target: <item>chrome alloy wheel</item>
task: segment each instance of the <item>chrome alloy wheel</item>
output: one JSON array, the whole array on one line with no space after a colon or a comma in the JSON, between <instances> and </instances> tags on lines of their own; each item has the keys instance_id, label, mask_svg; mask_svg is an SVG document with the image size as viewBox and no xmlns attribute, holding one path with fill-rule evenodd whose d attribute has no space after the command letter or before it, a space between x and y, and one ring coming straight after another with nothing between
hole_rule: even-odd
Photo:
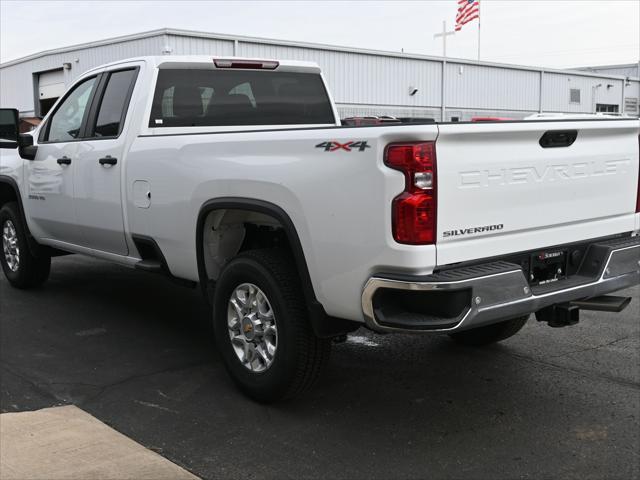
<instances>
[{"instance_id":1,"label":"chrome alloy wheel","mask_svg":"<svg viewBox=\"0 0 640 480\"><path fill-rule=\"evenodd\" d=\"M268 299L262 290L252 283L244 283L236 287L232 293L228 303L227 316L227 321L229 336L234 350L238 358L244 367L253 372L263 372L271 366L275 357L277 346L277 329L274 314Z\"/></svg>"},{"instance_id":2,"label":"chrome alloy wheel","mask_svg":"<svg viewBox=\"0 0 640 480\"><path fill-rule=\"evenodd\" d=\"M20 262L20 250L18 244L18 236L14 225L11 220L6 220L2 227L2 247L6 262L9 268L12 272L16 272L18 270Z\"/></svg>"}]
</instances>

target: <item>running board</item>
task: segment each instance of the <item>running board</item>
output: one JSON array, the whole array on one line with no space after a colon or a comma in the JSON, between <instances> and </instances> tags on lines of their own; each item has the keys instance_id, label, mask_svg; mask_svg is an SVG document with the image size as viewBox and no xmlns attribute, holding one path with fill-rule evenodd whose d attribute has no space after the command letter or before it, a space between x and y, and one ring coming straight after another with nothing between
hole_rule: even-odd
<instances>
[{"instance_id":1,"label":"running board","mask_svg":"<svg viewBox=\"0 0 640 480\"><path fill-rule=\"evenodd\" d=\"M197 286L197 282L191 281L172 276L166 267L165 264L157 260L151 259L147 260L140 260L134 265L135 269L141 270L149 273L160 274L165 276L175 283L185 287L194 288Z\"/></svg>"},{"instance_id":2,"label":"running board","mask_svg":"<svg viewBox=\"0 0 640 480\"><path fill-rule=\"evenodd\" d=\"M165 273L163 265L160 261L154 260L141 260L135 264L135 268L144 271L152 273Z\"/></svg>"},{"instance_id":3,"label":"running board","mask_svg":"<svg viewBox=\"0 0 640 480\"><path fill-rule=\"evenodd\" d=\"M177 284L191 288L195 288L197 282L176 277L172 275L168 268L163 253L153 238L136 235L131 235L134 243L142 259L133 266L139 270L151 273L164 275Z\"/></svg>"},{"instance_id":4,"label":"running board","mask_svg":"<svg viewBox=\"0 0 640 480\"><path fill-rule=\"evenodd\" d=\"M601 311L618 313L625 309L629 304L631 300L631 297L625 297L605 295L588 299L569 302L571 305L578 307L583 310Z\"/></svg>"}]
</instances>

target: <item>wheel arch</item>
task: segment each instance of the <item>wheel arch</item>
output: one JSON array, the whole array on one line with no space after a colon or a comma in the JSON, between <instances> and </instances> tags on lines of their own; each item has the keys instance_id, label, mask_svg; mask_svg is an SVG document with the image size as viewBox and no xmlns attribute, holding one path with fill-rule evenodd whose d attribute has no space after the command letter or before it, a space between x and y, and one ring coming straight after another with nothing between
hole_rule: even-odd
<instances>
[{"instance_id":1,"label":"wheel arch","mask_svg":"<svg viewBox=\"0 0 640 480\"><path fill-rule=\"evenodd\" d=\"M17 203L20 217L26 231L29 248L36 257L40 251L40 247L32 236L27 223L24 207L18 184L13 178L5 175L0 175L0 208L7 203L14 201Z\"/></svg>"},{"instance_id":2,"label":"wheel arch","mask_svg":"<svg viewBox=\"0 0 640 480\"><path fill-rule=\"evenodd\" d=\"M53 256L66 255L67 253L51 247L40 245L32 235L29 226L18 184L13 178L5 175L0 175L0 208L5 204L15 200L18 206L18 211L25 230L29 249L32 255L36 257L45 256Z\"/></svg>"},{"instance_id":3,"label":"wheel arch","mask_svg":"<svg viewBox=\"0 0 640 480\"><path fill-rule=\"evenodd\" d=\"M356 329L360 324L328 316L321 303L317 300L300 238L295 225L286 211L276 204L262 200L240 197L221 197L208 200L201 205L198 215L196 230L196 248L198 277L205 296L209 300L208 284L209 280L204 257L204 229L207 217L211 212L219 210L242 210L266 215L275 219L282 227L287 238L300 279L312 326L316 334L321 337L330 337L343 334Z\"/></svg>"},{"instance_id":4,"label":"wheel arch","mask_svg":"<svg viewBox=\"0 0 640 480\"><path fill-rule=\"evenodd\" d=\"M0 175L0 207L7 203L14 201L18 202L19 212L24 222L25 219L24 209L23 207L22 200L17 182L11 177L4 175Z\"/></svg>"},{"instance_id":5,"label":"wheel arch","mask_svg":"<svg viewBox=\"0 0 640 480\"><path fill-rule=\"evenodd\" d=\"M238 197L222 197L208 200L201 206L198 216L196 232L196 243L198 276L201 283L208 280L204 259L203 237L205 222L209 213L218 210L242 210L265 214L274 218L281 224L291 247L294 259L303 287L303 292L307 301L317 301L303 250L295 225L287 213L280 207L267 201Z\"/></svg>"}]
</instances>

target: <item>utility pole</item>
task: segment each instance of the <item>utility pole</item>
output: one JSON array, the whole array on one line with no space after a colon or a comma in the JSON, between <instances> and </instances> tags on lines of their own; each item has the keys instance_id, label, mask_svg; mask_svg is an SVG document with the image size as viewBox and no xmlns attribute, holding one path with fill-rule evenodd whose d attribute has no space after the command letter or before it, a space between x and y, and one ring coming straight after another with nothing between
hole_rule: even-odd
<instances>
[{"instance_id":1,"label":"utility pole","mask_svg":"<svg viewBox=\"0 0 640 480\"><path fill-rule=\"evenodd\" d=\"M455 34L455 31L447 31L446 24L446 19L443 23L443 28L442 33L434 34L434 40L442 36L443 42L443 54L441 76L441 121L445 122L446 106L445 98L446 72L447 55L446 50L446 42L447 36Z\"/></svg>"}]
</instances>

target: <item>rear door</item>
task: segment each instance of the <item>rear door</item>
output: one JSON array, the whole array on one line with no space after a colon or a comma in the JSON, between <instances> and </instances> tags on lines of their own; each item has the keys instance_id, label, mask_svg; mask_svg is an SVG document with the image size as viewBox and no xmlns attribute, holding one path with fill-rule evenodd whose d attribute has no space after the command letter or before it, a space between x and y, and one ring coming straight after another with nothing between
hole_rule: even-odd
<instances>
[{"instance_id":1,"label":"rear door","mask_svg":"<svg viewBox=\"0 0 640 480\"><path fill-rule=\"evenodd\" d=\"M436 147L438 175L438 264L445 264L579 241L633 230L638 182L638 120L597 120L591 121L530 122L440 125Z\"/></svg>"},{"instance_id":2,"label":"rear door","mask_svg":"<svg viewBox=\"0 0 640 480\"><path fill-rule=\"evenodd\" d=\"M139 69L137 65L104 72L101 76L100 83L87 122L86 137L79 148L74 183L74 199L76 214L83 238L83 245L100 251L124 255L129 253L125 237L122 200L122 173L126 136L123 131L131 97Z\"/></svg>"}]
</instances>

